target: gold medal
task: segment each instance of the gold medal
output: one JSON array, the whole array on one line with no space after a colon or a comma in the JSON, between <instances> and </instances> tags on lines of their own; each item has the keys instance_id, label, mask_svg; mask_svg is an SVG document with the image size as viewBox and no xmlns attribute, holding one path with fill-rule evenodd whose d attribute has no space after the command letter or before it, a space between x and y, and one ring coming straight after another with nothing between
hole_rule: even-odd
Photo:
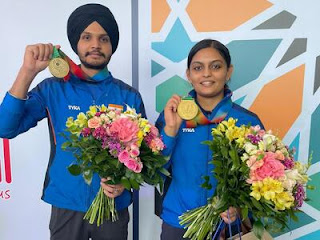
<instances>
[{"instance_id":1,"label":"gold medal","mask_svg":"<svg viewBox=\"0 0 320 240\"><path fill-rule=\"evenodd\" d=\"M177 111L180 117L185 120L190 120L196 117L198 113L199 109L197 105L193 99L188 98L186 99L182 99L178 106L178 107Z\"/></svg>"},{"instance_id":2,"label":"gold medal","mask_svg":"<svg viewBox=\"0 0 320 240\"><path fill-rule=\"evenodd\" d=\"M49 69L52 75L58 78L62 78L68 75L69 71L69 66L67 62L63 59L61 57L57 57L50 60L49 65Z\"/></svg>"}]
</instances>

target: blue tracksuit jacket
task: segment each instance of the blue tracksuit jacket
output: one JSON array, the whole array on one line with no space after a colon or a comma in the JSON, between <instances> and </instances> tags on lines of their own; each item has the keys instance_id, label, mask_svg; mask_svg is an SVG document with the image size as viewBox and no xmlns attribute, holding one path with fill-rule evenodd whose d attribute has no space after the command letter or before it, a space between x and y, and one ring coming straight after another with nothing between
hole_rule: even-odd
<instances>
[{"instance_id":1,"label":"blue tracksuit jacket","mask_svg":"<svg viewBox=\"0 0 320 240\"><path fill-rule=\"evenodd\" d=\"M172 169L172 180L163 201L161 218L168 224L174 227L181 228L178 217L187 211L207 204L207 199L213 195L217 184L216 180L211 177L210 183L214 187L209 191L202 188L201 185L204 181L202 176L207 175L211 175L214 166L208 163L212 158L212 153L208 146L200 143L203 141L212 139L211 130L217 124L199 125L193 129L186 128L186 124L184 120L175 138L166 135L163 129L165 125L164 118L164 113L162 112L157 121L157 125L160 129L166 147L163 152L164 155L171 156L169 163ZM215 115L224 105L228 104L228 113L225 120L231 117L238 119L237 125L247 124L263 126L258 117L253 113L234 103L230 103L231 93L229 97L225 97L215 108L212 112L206 112L202 110L208 119L212 119ZM188 94L196 99L196 94L194 90ZM230 90L225 90L229 92Z\"/></svg>"},{"instance_id":2,"label":"blue tracksuit jacket","mask_svg":"<svg viewBox=\"0 0 320 240\"><path fill-rule=\"evenodd\" d=\"M28 100L21 100L16 98L7 93L0 107L0 138L13 138L18 135L37 125L37 122L44 118L48 119L51 144L51 152L47 171L44 184L42 199L56 207L85 212L88 208L99 189L100 185L100 178L95 175L90 186L87 185L81 176L73 176L68 172L67 167L75 160L71 153L62 150L61 146L65 140L60 133L66 129L65 123L69 116L76 118L79 112L86 112L90 105L112 104L123 105L127 104L138 112L145 116L144 106L140 95L136 90L123 82L112 77L111 73L104 79L100 79L93 81L88 81L82 80L72 75L68 82L64 82L60 79L54 78L49 78L44 80L28 93ZM126 208L132 201L130 191L125 191L122 195L116 198L116 208L119 210Z\"/></svg>"}]
</instances>

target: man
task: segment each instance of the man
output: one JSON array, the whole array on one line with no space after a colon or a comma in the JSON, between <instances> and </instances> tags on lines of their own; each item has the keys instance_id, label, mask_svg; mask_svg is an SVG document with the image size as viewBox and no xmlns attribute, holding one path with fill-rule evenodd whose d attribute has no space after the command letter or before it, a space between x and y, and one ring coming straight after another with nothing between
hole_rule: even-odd
<instances>
[{"instance_id":1,"label":"man","mask_svg":"<svg viewBox=\"0 0 320 240\"><path fill-rule=\"evenodd\" d=\"M0 107L0 138L12 138L24 132L37 125L37 122L44 118L48 118L51 144L51 152L45 180L42 199L52 205L52 210L49 228L52 240L86 240L90 238L94 240L111 239L127 239L127 230L129 218L128 207L132 201L130 192L124 189L123 185L106 185L98 176L94 176L91 185L87 185L81 176L75 177L68 172L67 168L74 160L72 153L62 151L61 146L64 140L60 133L64 131L67 118L71 116L75 118L79 112L84 112L88 110L90 105L113 104L125 106L126 103L145 116L144 106L140 94L134 89L121 81L114 78L107 68L110 58L117 48L119 38L118 25L113 15L108 8L99 4L86 4L76 9L69 17L67 27L68 38L72 48L79 55L81 66L71 66L68 82L56 77L45 79L32 90L28 92L30 85L39 72L47 68L54 49L53 44L39 44L27 46L25 51L24 60L14 84L6 95ZM100 185L104 188L104 193L108 196L115 199L119 220L115 222L106 221L98 228L96 224L90 225L83 217L99 189Z\"/></svg>"}]
</instances>

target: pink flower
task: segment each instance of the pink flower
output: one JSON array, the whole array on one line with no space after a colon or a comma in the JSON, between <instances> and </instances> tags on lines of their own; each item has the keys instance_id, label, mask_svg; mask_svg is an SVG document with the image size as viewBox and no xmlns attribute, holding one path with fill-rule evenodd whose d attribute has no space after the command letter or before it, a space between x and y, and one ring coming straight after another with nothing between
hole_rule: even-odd
<instances>
[{"instance_id":1,"label":"pink flower","mask_svg":"<svg viewBox=\"0 0 320 240\"><path fill-rule=\"evenodd\" d=\"M257 158L254 154L254 156L250 156L249 160L246 162L248 167L250 168L250 171L254 171L259 168L264 164L264 162L261 158L261 160L257 160Z\"/></svg>"},{"instance_id":2,"label":"pink flower","mask_svg":"<svg viewBox=\"0 0 320 240\"><path fill-rule=\"evenodd\" d=\"M282 161L285 160L285 157L283 153L279 150L277 150L275 154L275 158Z\"/></svg>"},{"instance_id":3,"label":"pink flower","mask_svg":"<svg viewBox=\"0 0 320 240\"><path fill-rule=\"evenodd\" d=\"M162 139L157 137L153 139L152 139L150 143L149 142L149 146L153 152L158 152L164 149L164 144L162 140L160 140Z\"/></svg>"},{"instance_id":4,"label":"pink flower","mask_svg":"<svg viewBox=\"0 0 320 240\"><path fill-rule=\"evenodd\" d=\"M126 150L124 150L119 153L118 158L120 162L125 164L125 163L129 161L130 157L130 155L128 151Z\"/></svg>"},{"instance_id":5,"label":"pink flower","mask_svg":"<svg viewBox=\"0 0 320 240\"><path fill-rule=\"evenodd\" d=\"M150 132L151 135L155 136L155 137L159 135L159 131L158 130L155 126L151 125Z\"/></svg>"},{"instance_id":6,"label":"pink flower","mask_svg":"<svg viewBox=\"0 0 320 240\"><path fill-rule=\"evenodd\" d=\"M124 163L127 168L137 173L140 173L142 169L142 164L141 162L137 162L135 159L131 158L130 157L128 161Z\"/></svg>"},{"instance_id":7,"label":"pink flower","mask_svg":"<svg viewBox=\"0 0 320 240\"><path fill-rule=\"evenodd\" d=\"M88 126L89 128L93 128L95 129L99 127L101 122L99 117L96 117L96 116L88 120Z\"/></svg>"},{"instance_id":8,"label":"pink flower","mask_svg":"<svg viewBox=\"0 0 320 240\"><path fill-rule=\"evenodd\" d=\"M259 168L254 171L250 171L250 177L252 181L261 180L266 179L264 178L270 177L274 179L278 179L282 177L284 177L285 173L284 171L285 167L284 166L280 161L275 158L275 153L269 152L267 152L264 157L263 160L263 165Z\"/></svg>"},{"instance_id":9,"label":"pink flower","mask_svg":"<svg viewBox=\"0 0 320 240\"><path fill-rule=\"evenodd\" d=\"M139 129L138 125L134 122L128 118L119 118L111 124L109 129L111 134L111 135L116 137L122 142L127 143L125 142L135 141L137 140L137 136Z\"/></svg>"}]
</instances>

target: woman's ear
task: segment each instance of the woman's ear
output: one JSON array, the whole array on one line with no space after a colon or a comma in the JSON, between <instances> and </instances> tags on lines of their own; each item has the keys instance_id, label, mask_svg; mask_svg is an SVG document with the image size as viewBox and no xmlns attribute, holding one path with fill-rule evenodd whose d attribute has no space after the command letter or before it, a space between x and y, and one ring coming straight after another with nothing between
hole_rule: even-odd
<instances>
[{"instance_id":1,"label":"woman's ear","mask_svg":"<svg viewBox=\"0 0 320 240\"><path fill-rule=\"evenodd\" d=\"M226 82L228 82L230 79L233 72L233 68L234 69L232 64L231 64L228 69L226 78Z\"/></svg>"},{"instance_id":2,"label":"woman's ear","mask_svg":"<svg viewBox=\"0 0 320 240\"><path fill-rule=\"evenodd\" d=\"M187 78L188 82L192 85L190 86L193 86L191 81L190 78L190 70L188 69L187 68L186 73Z\"/></svg>"}]
</instances>

